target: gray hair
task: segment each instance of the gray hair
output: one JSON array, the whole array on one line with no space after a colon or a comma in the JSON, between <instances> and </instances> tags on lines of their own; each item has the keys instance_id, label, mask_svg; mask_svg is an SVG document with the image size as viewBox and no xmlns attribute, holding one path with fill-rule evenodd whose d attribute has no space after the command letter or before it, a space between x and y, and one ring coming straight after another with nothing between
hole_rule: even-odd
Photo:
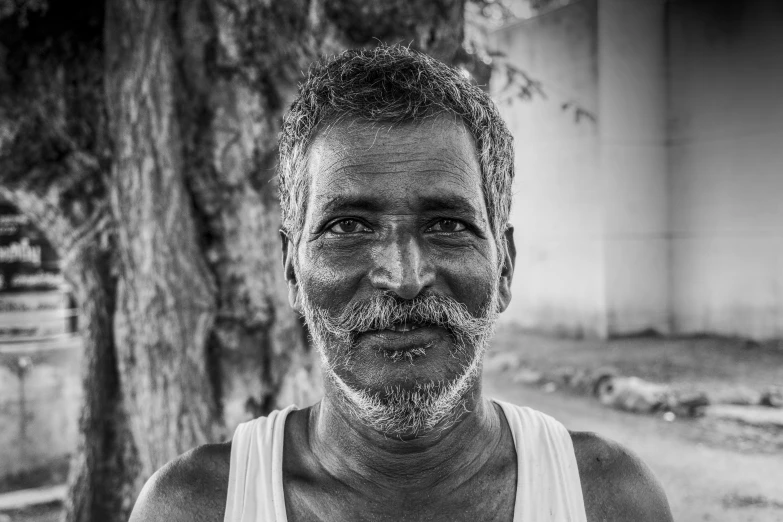
<instances>
[{"instance_id":1,"label":"gray hair","mask_svg":"<svg viewBox=\"0 0 783 522\"><path fill-rule=\"evenodd\" d=\"M284 118L279 144L279 185L283 228L294 242L298 242L304 223L309 183L304 174L305 161L309 146L322 126L347 118L353 118L370 122L396 123L417 122L442 114L453 115L461 119L475 141L481 171L483 192L492 229L500 249L511 206L513 172L513 148L512 137L489 96L457 70L424 54L399 45L389 46L383 45L371 50L348 50L330 60L312 65L305 83L300 86L299 94Z\"/></svg>"}]
</instances>

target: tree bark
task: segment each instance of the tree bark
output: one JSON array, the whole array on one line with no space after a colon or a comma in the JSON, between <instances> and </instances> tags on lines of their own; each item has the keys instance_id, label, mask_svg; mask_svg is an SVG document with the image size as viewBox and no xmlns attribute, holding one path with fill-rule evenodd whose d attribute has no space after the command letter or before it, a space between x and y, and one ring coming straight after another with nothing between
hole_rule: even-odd
<instances>
[{"instance_id":1,"label":"tree bark","mask_svg":"<svg viewBox=\"0 0 783 522\"><path fill-rule=\"evenodd\" d=\"M106 30L106 87L110 131L114 146L111 180L111 206L117 222L118 286L114 330L120 372L144 475L148 475L177 455L193 447L219 438L222 433L215 392L210 383L208 367L208 338L215 321L216 287L201 250L191 199L185 188L182 136L174 98L176 68L168 2L119 0L107 3Z\"/></svg>"},{"instance_id":2,"label":"tree bark","mask_svg":"<svg viewBox=\"0 0 783 522\"><path fill-rule=\"evenodd\" d=\"M464 0L299 0L264 2L257 0L85 0L77 16L57 2L45 10L2 18L4 5L46 4L0 0L0 196L12 199L57 243L83 315L85 400L80 426L79 448L73 461L67 521L125 521L142 483L164 463L196 445L225 439L239 422L293 402L306 405L319 395L318 376L300 319L290 309L280 267L279 210L274 173L280 120L310 62L346 48L401 41L448 61L453 59L461 44Z\"/></svg>"},{"instance_id":3,"label":"tree bark","mask_svg":"<svg viewBox=\"0 0 783 522\"><path fill-rule=\"evenodd\" d=\"M75 297L81 305L80 323L85 325L80 331L83 341L83 384L84 402L80 419L78 445L71 462L69 486L66 508L66 522L109 520L127 520L133 505L133 501L143 483L138 452L130 427L128 411L123 403L113 332L113 317L116 299L116 279L112 274L111 237L105 236L70 250L71 261L65 269L66 275L75 291Z\"/></svg>"}]
</instances>

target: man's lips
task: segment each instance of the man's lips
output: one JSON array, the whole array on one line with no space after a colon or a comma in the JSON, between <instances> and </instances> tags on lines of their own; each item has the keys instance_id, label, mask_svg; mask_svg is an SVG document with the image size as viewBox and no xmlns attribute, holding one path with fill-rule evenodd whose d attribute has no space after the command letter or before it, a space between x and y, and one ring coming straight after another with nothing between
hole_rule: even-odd
<instances>
[{"instance_id":1,"label":"man's lips","mask_svg":"<svg viewBox=\"0 0 783 522\"><path fill-rule=\"evenodd\" d=\"M447 332L444 328L431 325L404 323L395 325L392 329L376 330L372 330L360 333L356 341L360 344L369 343L375 347L380 349L393 351L410 349L425 346L431 344L445 336Z\"/></svg>"}]
</instances>

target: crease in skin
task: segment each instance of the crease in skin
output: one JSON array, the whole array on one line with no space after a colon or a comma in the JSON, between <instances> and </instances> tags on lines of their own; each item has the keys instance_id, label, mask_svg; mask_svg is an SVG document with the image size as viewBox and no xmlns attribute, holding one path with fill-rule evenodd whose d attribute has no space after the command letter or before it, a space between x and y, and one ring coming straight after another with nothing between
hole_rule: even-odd
<instances>
[{"instance_id":1,"label":"crease in skin","mask_svg":"<svg viewBox=\"0 0 783 522\"><path fill-rule=\"evenodd\" d=\"M463 161L457 162L455 158L448 158L429 163L435 163L434 167L427 170L422 170L423 173L432 172L447 174L451 173L453 168L468 173L471 165ZM375 174L374 168L378 166L375 162L371 161L363 162L353 162L347 163L343 162L343 157L339 157L329 164L319 166L319 168L334 170L340 172L348 168L368 169ZM427 152L423 151L419 153L415 152L410 152L406 158L395 160L384 160L385 166L402 166L411 165L429 158L427 156ZM385 156L387 152L380 152L373 155L367 155L364 159L372 160L374 158L379 158ZM346 154L344 157L350 158L350 154ZM437 169L441 165L445 167L441 169ZM341 163L340 167L334 167Z\"/></svg>"}]
</instances>

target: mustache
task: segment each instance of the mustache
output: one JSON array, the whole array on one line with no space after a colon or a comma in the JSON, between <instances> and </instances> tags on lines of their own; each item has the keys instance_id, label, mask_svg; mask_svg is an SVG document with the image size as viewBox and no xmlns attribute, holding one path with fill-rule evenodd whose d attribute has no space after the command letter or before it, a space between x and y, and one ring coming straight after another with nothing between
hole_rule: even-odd
<instances>
[{"instance_id":1,"label":"mustache","mask_svg":"<svg viewBox=\"0 0 783 522\"><path fill-rule=\"evenodd\" d=\"M413 324L443 327L459 338L473 338L490 334L494 324L493 309L494 303L488 303L475 315L471 314L465 305L448 296L436 294L423 294L409 300L402 299L392 294L380 293L359 301L352 302L337 317L323 313L320 319L323 327L333 335L346 339L351 339L364 332L390 329L399 324Z\"/></svg>"}]
</instances>

